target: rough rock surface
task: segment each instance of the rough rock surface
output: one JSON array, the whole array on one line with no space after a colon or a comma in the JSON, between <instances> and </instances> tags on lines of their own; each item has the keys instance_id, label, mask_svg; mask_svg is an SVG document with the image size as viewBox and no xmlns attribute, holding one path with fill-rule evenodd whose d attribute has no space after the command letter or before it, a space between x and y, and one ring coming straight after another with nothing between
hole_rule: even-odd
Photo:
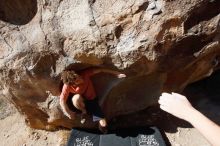
<instances>
[{"instance_id":1,"label":"rough rock surface","mask_svg":"<svg viewBox=\"0 0 220 146\"><path fill-rule=\"evenodd\" d=\"M0 88L2 95L13 103L20 112L25 115L27 123L34 128L45 129L52 130L60 126L69 128L73 126L81 126L78 119L73 121L64 116L61 111L58 103L59 97L60 73L65 69L81 70L90 67L104 67L121 71L127 74L127 78L120 80L107 74L98 74L93 79L104 112L109 120L117 116L133 113L139 111L156 104L159 94L163 91L182 91L188 84L201 79L212 74L218 67L220 52L220 0L114 0L15 0L0 0ZM95 124L90 121L84 127L95 127Z\"/></svg>"}]
</instances>

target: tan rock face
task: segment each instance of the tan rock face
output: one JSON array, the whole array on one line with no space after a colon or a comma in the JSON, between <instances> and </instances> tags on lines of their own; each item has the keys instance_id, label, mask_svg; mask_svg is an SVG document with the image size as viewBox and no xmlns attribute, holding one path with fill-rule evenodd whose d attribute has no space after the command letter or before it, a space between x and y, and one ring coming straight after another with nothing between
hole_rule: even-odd
<instances>
[{"instance_id":1,"label":"tan rock face","mask_svg":"<svg viewBox=\"0 0 220 146\"><path fill-rule=\"evenodd\" d=\"M162 91L181 91L188 84L201 79L209 75L218 68L220 52L220 0L214 0L135 0L59 0L17 0L16 2L12 0L2 0L0 3L0 88L2 91L2 96L9 99L26 118L27 122L31 127L50 130L61 126L65 127L80 126L78 117L74 122L65 117L59 107L59 97L60 73L65 69L81 70L90 67L104 67L119 70L127 74L127 78L123 79L119 79L107 74L97 74L93 79L104 112L109 120L117 116L139 111L148 107L156 104L158 97ZM84 126L92 128L96 125L90 121Z\"/></svg>"}]
</instances>

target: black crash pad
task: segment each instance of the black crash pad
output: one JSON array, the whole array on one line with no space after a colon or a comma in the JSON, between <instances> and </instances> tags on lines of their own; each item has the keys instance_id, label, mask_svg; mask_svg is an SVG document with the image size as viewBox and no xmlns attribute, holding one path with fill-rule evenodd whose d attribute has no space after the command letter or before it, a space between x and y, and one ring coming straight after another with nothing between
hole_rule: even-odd
<instances>
[{"instance_id":1,"label":"black crash pad","mask_svg":"<svg viewBox=\"0 0 220 146\"><path fill-rule=\"evenodd\" d=\"M163 139L159 130L155 127L140 127L138 128L134 128L122 129L114 131L109 132L109 134L101 134L100 132L96 131L91 131L87 130L87 131L80 129L72 129L71 133L67 146L165 146L165 143Z\"/></svg>"}]
</instances>

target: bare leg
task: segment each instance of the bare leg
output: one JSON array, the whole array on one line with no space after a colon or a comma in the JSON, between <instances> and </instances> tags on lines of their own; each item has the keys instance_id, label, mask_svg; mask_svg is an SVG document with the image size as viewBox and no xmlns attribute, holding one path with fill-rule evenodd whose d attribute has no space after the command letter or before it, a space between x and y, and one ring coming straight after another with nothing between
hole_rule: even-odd
<instances>
[{"instance_id":1,"label":"bare leg","mask_svg":"<svg viewBox=\"0 0 220 146\"><path fill-rule=\"evenodd\" d=\"M73 96L72 101L74 106L81 111L82 111L81 117L81 121L79 121L83 124L84 124L86 120L85 116L87 112L86 113L86 109L85 106L84 101L81 95L77 94Z\"/></svg>"},{"instance_id":2,"label":"bare leg","mask_svg":"<svg viewBox=\"0 0 220 146\"><path fill-rule=\"evenodd\" d=\"M72 102L75 107L79 110L82 111L83 114L86 114L87 113L86 110L84 102L84 100L80 94L75 94L72 99Z\"/></svg>"},{"instance_id":3,"label":"bare leg","mask_svg":"<svg viewBox=\"0 0 220 146\"><path fill-rule=\"evenodd\" d=\"M106 119L101 119L99 122L100 126L105 127L107 126L107 122Z\"/></svg>"},{"instance_id":4,"label":"bare leg","mask_svg":"<svg viewBox=\"0 0 220 146\"><path fill-rule=\"evenodd\" d=\"M106 134L108 131L107 127L107 123L106 119L101 119L99 122L99 129L102 133Z\"/></svg>"}]
</instances>

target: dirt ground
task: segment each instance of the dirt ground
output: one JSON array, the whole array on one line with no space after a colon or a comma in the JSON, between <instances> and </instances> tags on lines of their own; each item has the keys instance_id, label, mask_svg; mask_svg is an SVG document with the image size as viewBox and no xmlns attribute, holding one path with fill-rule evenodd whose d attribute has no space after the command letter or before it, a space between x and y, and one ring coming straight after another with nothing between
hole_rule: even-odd
<instances>
[{"instance_id":1,"label":"dirt ground","mask_svg":"<svg viewBox=\"0 0 220 146\"><path fill-rule=\"evenodd\" d=\"M51 132L40 130L32 129L25 125L24 119L16 110L12 105L8 104L0 97L0 139L1 137L0 144L2 146L64 146L67 140L67 136L70 131L68 130L60 130L55 132ZM187 96L188 98L197 109L214 121L220 125L220 91L218 91L218 86L220 82L220 77L215 77L215 74L214 77L198 82L187 87L183 94ZM165 134L166 139L168 145L177 146L211 146L202 135L194 128L189 124L168 114L164 113L167 116L164 116L164 123L160 122L160 128Z\"/></svg>"},{"instance_id":2,"label":"dirt ground","mask_svg":"<svg viewBox=\"0 0 220 146\"><path fill-rule=\"evenodd\" d=\"M62 145L65 140L65 136L62 136L69 131L64 130L60 130L55 132L50 132L42 130L31 129L25 124L24 117L20 115L12 105L7 103L6 101L1 98L0 99L0 130L1 128L0 137L0 145L3 146L62 146Z\"/></svg>"}]
</instances>

